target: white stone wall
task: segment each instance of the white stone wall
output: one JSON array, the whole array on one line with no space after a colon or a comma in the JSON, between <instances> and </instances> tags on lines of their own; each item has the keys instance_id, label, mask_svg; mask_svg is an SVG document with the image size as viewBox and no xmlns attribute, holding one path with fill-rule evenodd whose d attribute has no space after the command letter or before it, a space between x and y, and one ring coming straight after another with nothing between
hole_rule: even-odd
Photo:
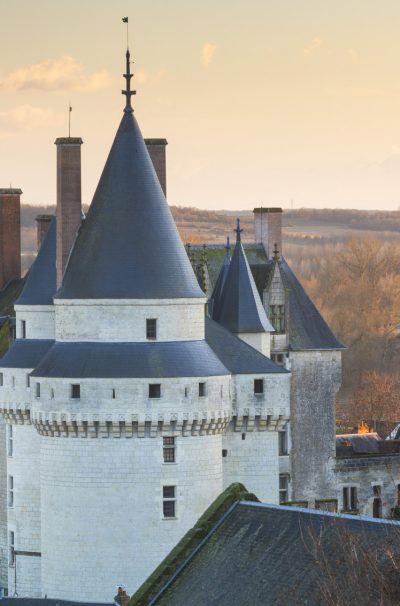
<instances>
[{"instance_id":1,"label":"white stone wall","mask_svg":"<svg viewBox=\"0 0 400 606\"><path fill-rule=\"evenodd\" d=\"M278 431L262 431L242 432L234 431L232 427L224 436L222 442L227 455L223 457L224 488L235 482L241 482L263 502L274 503L279 503L279 473L278 450Z\"/></svg>"},{"instance_id":2,"label":"white stone wall","mask_svg":"<svg viewBox=\"0 0 400 606\"><path fill-rule=\"evenodd\" d=\"M206 302L205 298L190 299L152 300L125 300L77 301L55 300L56 320L56 340L64 341L146 342L146 319L157 319L157 341L176 341L199 340L204 339L204 306Z\"/></svg>"},{"instance_id":3,"label":"white stone wall","mask_svg":"<svg viewBox=\"0 0 400 606\"><path fill-rule=\"evenodd\" d=\"M14 507L8 507L8 531L15 531L15 550L38 554L41 550L40 509L40 464L39 459L40 437L31 425L19 425L13 424L13 457L7 457L7 476L11 475L14 479ZM15 588L15 567L9 567L9 592L12 596L16 590L18 597L41 597L41 558L36 555L17 555L16 560L17 585Z\"/></svg>"},{"instance_id":4,"label":"white stone wall","mask_svg":"<svg viewBox=\"0 0 400 606\"><path fill-rule=\"evenodd\" d=\"M31 339L55 339L55 317L54 306L39 306L15 305L16 317L16 338L23 338L22 331L22 323L23 319L26 323L26 338Z\"/></svg>"},{"instance_id":5,"label":"white stone wall","mask_svg":"<svg viewBox=\"0 0 400 606\"><path fill-rule=\"evenodd\" d=\"M222 477L221 434L182 438L177 438L177 464L162 463L162 438L104 439L80 439L41 437L42 551L42 594L52 598L106 602L112 601L117 583L125 583L129 594L134 592L223 489ZM177 519L162 519L162 485L177 485Z\"/></svg>"},{"instance_id":6,"label":"white stone wall","mask_svg":"<svg viewBox=\"0 0 400 606\"><path fill-rule=\"evenodd\" d=\"M283 427L284 423L289 419L290 411L290 381L291 377L290 373L277 373L273 374L235 375L233 378L233 414L239 417L266 415L269 417L269 421L274 424L275 428ZM254 379L263 379L264 383L264 394L254 394Z\"/></svg>"},{"instance_id":7,"label":"white stone wall","mask_svg":"<svg viewBox=\"0 0 400 606\"><path fill-rule=\"evenodd\" d=\"M262 353L265 357L270 357L270 343L271 337L270 333L261 332L259 333L242 333L238 334L238 337L255 349Z\"/></svg>"},{"instance_id":8,"label":"white stone wall","mask_svg":"<svg viewBox=\"0 0 400 606\"><path fill-rule=\"evenodd\" d=\"M3 385L0 389L0 409L14 411L29 411L31 396L29 384L30 384L29 374L32 369L23 369L1 368L1 359L0 361L0 371L3 375Z\"/></svg>"},{"instance_id":9,"label":"white stone wall","mask_svg":"<svg viewBox=\"0 0 400 606\"><path fill-rule=\"evenodd\" d=\"M7 466L6 443L6 424L0 415L0 588L3 590L8 587L8 558L7 549L8 545L7 530Z\"/></svg>"}]
</instances>

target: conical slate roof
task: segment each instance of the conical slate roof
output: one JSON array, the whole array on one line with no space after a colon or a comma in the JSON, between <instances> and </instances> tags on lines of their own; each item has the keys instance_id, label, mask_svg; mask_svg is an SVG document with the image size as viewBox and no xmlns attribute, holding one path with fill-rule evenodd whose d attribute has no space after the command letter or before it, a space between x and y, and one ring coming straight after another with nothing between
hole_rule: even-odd
<instances>
[{"instance_id":1,"label":"conical slate roof","mask_svg":"<svg viewBox=\"0 0 400 606\"><path fill-rule=\"evenodd\" d=\"M56 296L62 299L155 299L204 297L195 276L167 204L138 125L132 111L126 108L86 219L79 231L63 279L62 285Z\"/></svg>"},{"instance_id":2,"label":"conical slate roof","mask_svg":"<svg viewBox=\"0 0 400 606\"><path fill-rule=\"evenodd\" d=\"M243 333L274 332L274 328L270 323L266 315L241 243L240 233L241 233L239 220L238 219L237 236L237 240L231 262L226 277L220 304L217 305L217 316L215 319L223 326L233 333Z\"/></svg>"},{"instance_id":3,"label":"conical slate roof","mask_svg":"<svg viewBox=\"0 0 400 606\"><path fill-rule=\"evenodd\" d=\"M35 260L29 272L23 289L19 297L15 302L15 305L53 305L53 297L56 291L56 220L54 216L45 235Z\"/></svg>"},{"instance_id":4,"label":"conical slate roof","mask_svg":"<svg viewBox=\"0 0 400 606\"><path fill-rule=\"evenodd\" d=\"M217 319L223 291L227 275L231 261L230 253L229 238L228 238L226 247L227 251L220 271L211 296L209 303L209 311L210 315L213 319Z\"/></svg>"}]
</instances>

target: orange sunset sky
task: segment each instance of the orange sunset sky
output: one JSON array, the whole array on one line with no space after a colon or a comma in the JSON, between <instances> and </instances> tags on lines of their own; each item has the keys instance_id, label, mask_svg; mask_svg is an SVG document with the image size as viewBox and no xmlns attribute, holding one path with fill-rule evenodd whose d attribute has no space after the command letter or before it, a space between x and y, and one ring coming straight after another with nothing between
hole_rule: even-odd
<instances>
[{"instance_id":1,"label":"orange sunset sky","mask_svg":"<svg viewBox=\"0 0 400 606\"><path fill-rule=\"evenodd\" d=\"M90 203L125 104L122 95L126 37L121 17L129 15L130 45L134 58L135 113L145 137L167 137L168 199L171 204L213 209L250 209L256 206L333 207L375 209L397 209L400 205L400 2L396 0L201 0L95 1L83 0L0 0L0 187L22 187L24 203L54 204L55 200L55 138L68 134L68 104L72 105L72 135L83 137L83 201Z\"/></svg>"}]
</instances>

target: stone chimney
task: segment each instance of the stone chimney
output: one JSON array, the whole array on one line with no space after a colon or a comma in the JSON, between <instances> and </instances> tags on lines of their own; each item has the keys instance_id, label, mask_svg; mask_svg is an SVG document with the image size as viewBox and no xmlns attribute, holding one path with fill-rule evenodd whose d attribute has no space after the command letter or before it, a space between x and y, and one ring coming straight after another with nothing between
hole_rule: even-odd
<instances>
[{"instance_id":1,"label":"stone chimney","mask_svg":"<svg viewBox=\"0 0 400 606\"><path fill-rule=\"evenodd\" d=\"M21 277L21 232L20 209L20 196L22 193L21 189L5 188L0 188L0 290L4 289L8 282Z\"/></svg>"},{"instance_id":2,"label":"stone chimney","mask_svg":"<svg viewBox=\"0 0 400 606\"><path fill-rule=\"evenodd\" d=\"M39 250L44 237L47 231L51 221L53 219L53 215L45 214L41 214L43 215L38 215L35 219L37 223L37 250Z\"/></svg>"},{"instance_id":3,"label":"stone chimney","mask_svg":"<svg viewBox=\"0 0 400 606\"><path fill-rule=\"evenodd\" d=\"M145 139L145 143L157 175L161 186L166 198L166 146L168 143L166 139Z\"/></svg>"},{"instance_id":4,"label":"stone chimney","mask_svg":"<svg viewBox=\"0 0 400 606\"><path fill-rule=\"evenodd\" d=\"M253 212L254 216L254 225L255 241L258 243L262 243L269 259L273 257L274 248L276 243L280 255L282 255L282 208L272 207L268 208L264 208L254 208Z\"/></svg>"},{"instance_id":5,"label":"stone chimney","mask_svg":"<svg viewBox=\"0 0 400 606\"><path fill-rule=\"evenodd\" d=\"M81 224L82 211L81 208L81 146L83 142L81 138L77 137L66 137L64 138L57 138L55 142L57 146L57 207L56 211L57 223L57 289L61 286L63 274L67 263L70 252L75 240L76 234Z\"/></svg>"}]
</instances>

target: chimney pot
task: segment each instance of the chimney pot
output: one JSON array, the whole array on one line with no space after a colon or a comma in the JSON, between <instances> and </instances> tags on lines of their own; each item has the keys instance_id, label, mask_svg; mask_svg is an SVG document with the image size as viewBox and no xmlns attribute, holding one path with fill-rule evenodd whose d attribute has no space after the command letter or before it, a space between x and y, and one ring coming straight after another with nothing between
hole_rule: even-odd
<instances>
[{"instance_id":1,"label":"chimney pot","mask_svg":"<svg viewBox=\"0 0 400 606\"><path fill-rule=\"evenodd\" d=\"M161 186L166 198L166 147L168 143L166 139L158 138L146 138L145 143Z\"/></svg>"}]
</instances>

